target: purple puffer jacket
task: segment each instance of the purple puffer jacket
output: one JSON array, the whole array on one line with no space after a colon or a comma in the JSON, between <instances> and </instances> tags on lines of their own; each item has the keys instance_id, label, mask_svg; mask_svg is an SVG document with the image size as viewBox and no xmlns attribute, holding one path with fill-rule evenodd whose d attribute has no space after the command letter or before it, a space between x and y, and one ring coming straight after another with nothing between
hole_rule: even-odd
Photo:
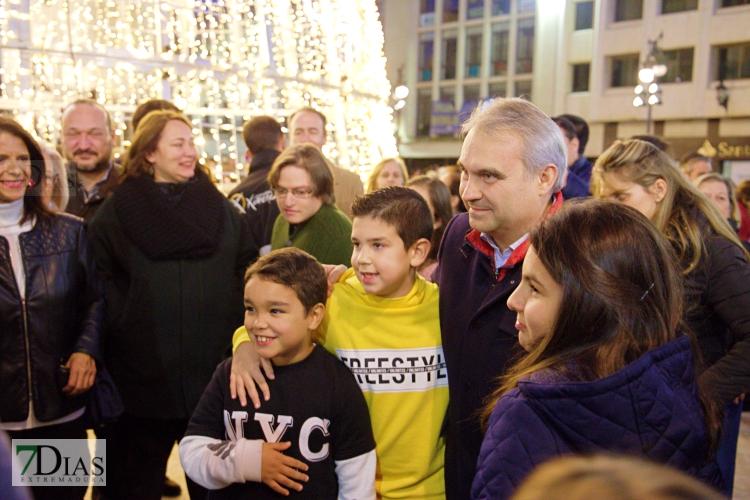
<instances>
[{"instance_id":1,"label":"purple puffer jacket","mask_svg":"<svg viewBox=\"0 0 750 500\"><path fill-rule=\"evenodd\" d=\"M717 488L722 486L721 475L715 459L706 460L708 437L699 399L692 353L689 340L686 336L650 351L614 375L591 382L573 382L561 380L558 373L540 372L520 381L518 386L501 398L493 411L482 446L472 490L472 499L508 499L536 466L554 457L565 454L622 453L641 457L677 468Z\"/></svg>"}]
</instances>

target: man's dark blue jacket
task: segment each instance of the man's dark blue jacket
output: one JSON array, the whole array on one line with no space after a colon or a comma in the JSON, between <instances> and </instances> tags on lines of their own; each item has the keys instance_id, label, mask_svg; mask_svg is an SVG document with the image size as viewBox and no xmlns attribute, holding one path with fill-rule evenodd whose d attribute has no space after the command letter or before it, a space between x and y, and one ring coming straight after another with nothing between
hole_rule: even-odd
<instances>
[{"instance_id":1,"label":"man's dark blue jacket","mask_svg":"<svg viewBox=\"0 0 750 500\"><path fill-rule=\"evenodd\" d=\"M524 352L518 343L518 332L515 327L516 313L507 308L507 299L520 283L522 264L528 244L524 242L513 254L499 274L495 272L492 249L469 224L469 215L464 213L454 217L446 228L438 257L439 266L433 277L440 287L440 323L449 381L450 404L444 427L446 439L445 470L447 500L468 500L483 437L478 413L484 405L484 400L497 386L497 378L504 374L507 362ZM562 196L558 192L548 213L554 212L562 203Z\"/></svg>"},{"instance_id":2,"label":"man's dark blue jacket","mask_svg":"<svg viewBox=\"0 0 750 500\"><path fill-rule=\"evenodd\" d=\"M493 411L481 450L472 492L472 499L508 499L534 467L554 457L565 454L586 454L606 452L625 453L675 467L717 488L723 485L716 459L707 460L708 436L699 398L690 340L686 336L648 352L639 359L611 376L591 382L572 382L561 376L559 372L542 371L520 381L517 387L502 397Z\"/></svg>"}]
</instances>

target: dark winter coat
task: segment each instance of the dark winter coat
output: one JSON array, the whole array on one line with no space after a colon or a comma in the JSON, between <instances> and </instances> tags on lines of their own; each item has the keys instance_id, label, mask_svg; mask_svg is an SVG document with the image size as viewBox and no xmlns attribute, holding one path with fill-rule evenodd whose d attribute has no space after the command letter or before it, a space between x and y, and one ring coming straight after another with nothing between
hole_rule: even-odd
<instances>
[{"instance_id":1,"label":"dark winter coat","mask_svg":"<svg viewBox=\"0 0 750 500\"><path fill-rule=\"evenodd\" d=\"M520 381L517 387L502 397L493 411L482 447L472 490L472 499L506 500L536 466L559 455L611 452L629 454L672 466L696 477L718 489L723 485L716 459L707 459L708 435L699 399L690 340L686 336L648 352L639 359L611 376L591 382L572 382L560 379L560 373L542 371Z\"/></svg>"},{"instance_id":2,"label":"dark winter coat","mask_svg":"<svg viewBox=\"0 0 750 500\"><path fill-rule=\"evenodd\" d=\"M96 275L94 260L88 243L84 222L79 218L66 214L57 214L46 220L38 221L30 231L18 235L26 282L25 299L21 298L11 264L7 238L0 237L0 422L19 422L27 419L29 407L29 385L31 383L35 418L43 422L56 420L72 413L84 406L86 397L69 397L61 392L68 379L60 369L74 352L84 352L100 362L100 336L104 312L104 301L100 282Z\"/></svg>"},{"instance_id":3,"label":"dark winter coat","mask_svg":"<svg viewBox=\"0 0 750 500\"><path fill-rule=\"evenodd\" d=\"M705 239L706 251L698 266L686 277L686 320L689 327L696 335L706 369L700 376L700 380L711 393L715 394L722 405L729 403L742 393L750 391L750 267L741 248L725 238L713 235Z\"/></svg>"},{"instance_id":4,"label":"dark winter coat","mask_svg":"<svg viewBox=\"0 0 750 500\"><path fill-rule=\"evenodd\" d=\"M248 264L257 257L257 250L246 224L233 206L203 176L195 184L173 185L167 194L162 193L153 181L144 176L126 180L104 204L91 223L89 233L97 264L104 282L107 307L108 338L104 348L107 366L123 399L127 413L141 417L165 419L188 418L197 404L216 367L231 344L232 333L243 320L242 276ZM200 239L205 244L192 248L188 245ZM181 211L180 216L164 216ZM143 191L146 200L139 199Z\"/></svg>"},{"instance_id":5,"label":"dark winter coat","mask_svg":"<svg viewBox=\"0 0 750 500\"><path fill-rule=\"evenodd\" d=\"M478 415L486 397L497 387L497 378L503 374L510 360L524 352L518 343L518 332L515 327L516 313L507 308L507 300L520 283L522 266L528 243L521 245L506 263L507 268L496 274L493 262L493 250L470 225L468 213L463 213L454 217L446 228L438 257L438 268L434 277L440 288L440 323L449 379L450 402L444 428L446 439L445 472L446 482L446 496L448 500L464 500L469 498L483 436ZM549 213L556 210L563 202L559 192Z\"/></svg>"}]
</instances>

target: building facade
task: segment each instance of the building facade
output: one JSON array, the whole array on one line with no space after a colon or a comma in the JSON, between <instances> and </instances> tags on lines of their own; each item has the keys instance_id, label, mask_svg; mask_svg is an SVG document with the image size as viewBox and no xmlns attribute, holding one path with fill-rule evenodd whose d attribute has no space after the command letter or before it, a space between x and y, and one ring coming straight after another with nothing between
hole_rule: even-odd
<instances>
[{"instance_id":1,"label":"building facade","mask_svg":"<svg viewBox=\"0 0 750 500\"><path fill-rule=\"evenodd\" d=\"M699 149L725 163L722 167L736 176L746 168L750 173L750 105L750 0L417 0L407 1L386 0L380 14L384 26L387 69L392 85L398 84L399 72L411 91L406 106L395 114L401 154L407 159L458 158L461 143L454 130L480 99L496 96L524 96L552 116L564 113L578 114L589 122L591 131L585 155L595 158L614 140L647 133L647 107L633 106L639 70L652 49L649 40L658 42L658 59L668 70L659 80L661 104L652 107L653 133L671 143L674 157ZM721 80L728 96L725 108L719 103L717 90Z\"/></svg>"}]
</instances>

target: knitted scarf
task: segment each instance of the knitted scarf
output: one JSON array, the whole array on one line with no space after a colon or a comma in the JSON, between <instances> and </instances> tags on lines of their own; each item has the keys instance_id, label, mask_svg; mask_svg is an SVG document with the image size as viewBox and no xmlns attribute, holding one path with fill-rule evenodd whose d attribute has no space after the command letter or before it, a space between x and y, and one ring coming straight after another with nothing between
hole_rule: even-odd
<instances>
[{"instance_id":1,"label":"knitted scarf","mask_svg":"<svg viewBox=\"0 0 750 500\"><path fill-rule=\"evenodd\" d=\"M115 211L127 238L150 258L154 260L171 260L205 258L210 256L217 250L225 216L224 197L205 174L196 169L195 181L174 186L182 191L176 201L167 196L153 179L146 175L127 178L117 189L114 195Z\"/></svg>"}]
</instances>

